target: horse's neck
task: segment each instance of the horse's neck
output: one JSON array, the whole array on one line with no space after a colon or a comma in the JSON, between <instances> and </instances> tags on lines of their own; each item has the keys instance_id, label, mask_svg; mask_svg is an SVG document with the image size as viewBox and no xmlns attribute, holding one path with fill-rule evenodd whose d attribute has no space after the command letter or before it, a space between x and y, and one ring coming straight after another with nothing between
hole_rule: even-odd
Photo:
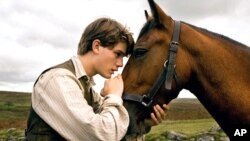
<instances>
[{"instance_id":1,"label":"horse's neck","mask_svg":"<svg viewBox=\"0 0 250 141\"><path fill-rule=\"evenodd\" d=\"M227 95L227 93L236 93L240 94L246 89L245 93L249 93L249 87L250 77L249 73L250 67L250 63L249 59L250 55L250 48L245 47L237 47L236 44L231 43L228 41L212 34L204 31L196 31L199 29L195 29L186 25L182 30L183 31L181 35L182 48L188 57L189 63L191 66L191 80L200 83L200 87L207 90L211 93L218 91L217 93L224 93L223 97ZM233 89L236 87L240 87L244 90L237 91L239 90Z\"/></svg>"},{"instance_id":2,"label":"horse's neck","mask_svg":"<svg viewBox=\"0 0 250 141\"><path fill-rule=\"evenodd\" d=\"M250 55L250 50L246 47L247 48L239 47L231 47L236 45L218 37L197 29L193 27L186 25L182 25L181 41L182 47L188 58L191 69L190 77L186 87L188 89L196 95L196 96L207 109L213 116L221 116L222 112L224 112L222 117L229 118L237 118L241 116L229 111L237 110L243 115L246 110L250 111L249 107L250 99L250 89L249 85L250 79L249 73L250 67L249 59ZM250 121L250 116L247 116L248 120ZM238 110L242 108L242 112Z\"/></svg>"}]
</instances>

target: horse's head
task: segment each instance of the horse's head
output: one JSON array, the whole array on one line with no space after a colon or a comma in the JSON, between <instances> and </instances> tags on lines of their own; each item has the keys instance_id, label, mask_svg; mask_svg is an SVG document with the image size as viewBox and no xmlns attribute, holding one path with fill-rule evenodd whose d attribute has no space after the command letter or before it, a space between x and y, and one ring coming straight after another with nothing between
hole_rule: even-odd
<instances>
[{"instance_id":1,"label":"horse's head","mask_svg":"<svg viewBox=\"0 0 250 141\"><path fill-rule=\"evenodd\" d=\"M130 125L128 133L134 133L138 132L139 128L139 122L149 117L153 105L157 104L161 105L165 103L169 103L172 99L176 98L179 92L182 88L182 83L186 81L183 79L187 73L183 67L188 65L183 65L177 66L180 64L186 64L186 61L181 61L182 59L180 55L181 51L179 50L177 55L177 48L182 45L178 43L179 37L180 23L176 23L172 18L166 15L163 11L153 0L149 0L149 4L152 12L152 16L149 16L147 12L145 11L147 21L142 29L140 33L137 41L132 55L129 59L124 69L122 74L124 81L125 88L123 97L124 99L124 105L128 111L130 115Z\"/></svg>"}]
</instances>

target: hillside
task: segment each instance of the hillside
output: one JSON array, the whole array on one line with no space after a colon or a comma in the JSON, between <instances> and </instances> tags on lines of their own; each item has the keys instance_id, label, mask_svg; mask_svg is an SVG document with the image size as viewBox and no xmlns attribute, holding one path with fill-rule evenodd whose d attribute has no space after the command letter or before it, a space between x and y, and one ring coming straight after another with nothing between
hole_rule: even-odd
<instances>
[{"instance_id":1,"label":"hillside","mask_svg":"<svg viewBox=\"0 0 250 141\"><path fill-rule=\"evenodd\" d=\"M15 128L25 128L26 120L31 102L31 98L30 93L16 92L0 91L0 121L1 119L0 125L0 129L9 128L15 126ZM204 108L197 99L189 99L183 98L181 99L177 99L173 100L170 104L170 109L168 113L168 120L183 120L198 119L202 119L211 118L210 114Z\"/></svg>"},{"instance_id":2,"label":"hillside","mask_svg":"<svg viewBox=\"0 0 250 141\"><path fill-rule=\"evenodd\" d=\"M197 119L201 119L212 118L210 114L208 112L198 100L199 99L193 98L177 98L179 99L174 99L174 100L170 102L170 109L168 113L168 119L171 120L182 120Z\"/></svg>"}]
</instances>

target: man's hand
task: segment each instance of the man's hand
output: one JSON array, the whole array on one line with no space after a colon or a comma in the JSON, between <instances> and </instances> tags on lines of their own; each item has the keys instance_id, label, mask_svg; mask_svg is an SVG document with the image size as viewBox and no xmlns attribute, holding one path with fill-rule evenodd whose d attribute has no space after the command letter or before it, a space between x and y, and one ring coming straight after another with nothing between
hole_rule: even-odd
<instances>
[{"instance_id":1,"label":"man's hand","mask_svg":"<svg viewBox=\"0 0 250 141\"><path fill-rule=\"evenodd\" d=\"M148 118L140 122L139 127L138 137L140 136L144 136L142 135L145 134L149 132L151 128L151 126L154 126L160 124L165 118L167 114L168 109L169 111L169 106L165 104L163 104L163 108L162 108L158 105L156 105L153 107L154 111L154 113L151 113L151 118Z\"/></svg>"},{"instance_id":2,"label":"man's hand","mask_svg":"<svg viewBox=\"0 0 250 141\"><path fill-rule=\"evenodd\" d=\"M158 105L156 105L153 107L154 111L154 113L151 113L151 119L145 119L145 122L144 123L148 126L154 126L160 124L165 118L167 114L166 112L169 110L169 105L163 104L163 109Z\"/></svg>"},{"instance_id":3,"label":"man's hand","mask_svg":"<svg viewBox=\"0 0 250 141\"><path fill-rule=\"evenodd\" d=\"M119 74L113 78L106 80L104 84L104 88L101 91L101 96L103 96L103 97L108 95L109 94L113 94L117 95L121 97L123 92L124 86L122 76Z\"/></svg>"}]
</instances>

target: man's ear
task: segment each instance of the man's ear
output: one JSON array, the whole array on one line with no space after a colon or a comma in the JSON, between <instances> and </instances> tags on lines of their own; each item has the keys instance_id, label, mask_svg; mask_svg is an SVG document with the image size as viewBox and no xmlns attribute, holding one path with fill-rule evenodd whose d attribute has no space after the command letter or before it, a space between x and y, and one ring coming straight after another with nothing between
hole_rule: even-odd
<instances>
[{"instance_id":1,"label":"man's ear","mask_svg":"<svg viewBox=\"0 0 250 141\"><path fill-rule=\"evenodd\" d=\"M100 47L101 43L99 39L95 39L92 43L92 50L94 54L98 54L99 52Z\"/></svg>"}]
</instances>

